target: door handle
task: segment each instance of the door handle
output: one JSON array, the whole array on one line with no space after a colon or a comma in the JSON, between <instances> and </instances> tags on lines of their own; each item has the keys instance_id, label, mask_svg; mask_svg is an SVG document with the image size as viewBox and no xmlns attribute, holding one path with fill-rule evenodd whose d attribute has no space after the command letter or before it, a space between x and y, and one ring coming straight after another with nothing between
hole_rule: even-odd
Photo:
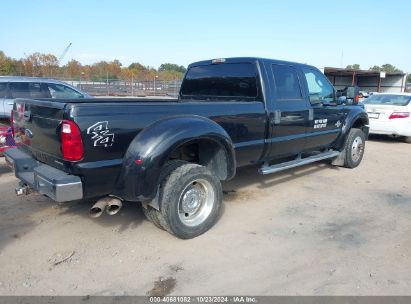
<instances>
[{"instance_id":1,"label":"door handle","mask_svg":"<svg viewBox=\"0 0 411 304\"><path fill-rule=\"evenodd\" d=\"M302 119L305 117L302 115L288 115L285 117L289 120L297 120Z\"/></svg>"},{"instance_id":2,"label":"door handle","mask_svg":"<svg viewBox=\"0 0 411 304\"><path fill-rule=\"evenodd\" d=\"M276 110L275 112L274 110L274 116L272 120L272 124L273 123L277 125L280 124L281 120L281 112L280 110Z\"/></svg>"},{"instance_id":3,"label":"door handle","mask_svg":"<svg viewBox=\"0 0 411 304\"><path fill-rule=\"evenodd\" d=\"M8 102L7 105L14 105L14 102Z\"/></svg>"}]
</instances>

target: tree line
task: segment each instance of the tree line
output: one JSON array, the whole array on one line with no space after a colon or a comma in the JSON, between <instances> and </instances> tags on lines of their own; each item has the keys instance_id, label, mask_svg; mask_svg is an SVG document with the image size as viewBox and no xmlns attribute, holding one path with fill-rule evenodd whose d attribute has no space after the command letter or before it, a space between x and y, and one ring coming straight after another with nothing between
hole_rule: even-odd
<instances>
[{"instance_id":1,"label":"tree line","mask_svg":"<svg viewBox=\"0 0 411 304\"><path fill-rule=\"evenodd\" d=\"M369 68L368 70L379 72L396 73L402 73L404 72L400 69L396 67L391 64L384 64L380 66L376 65L373 65L375 66ZM351 65L347 65L346 68L349 69L361 69L360 65L358 64L353 64ZM406 81L409 82L411 82L411 74L408 74L407 77Z\"/></svg>"},{"instance_id":2,"label":"tree line","mask_svg":"<svg viewBox=\"0 0 411 304\"><path fill-rule=\"evenodd\" d=\"M374 66L369 68L368 70L373 71L381 72L381 71L389 73L403 73L403 71L394 66L390 64L384 64L380 66L374 65ZM361 69L360 65L358 64L353 64L351 65L347 65L346 68L349 69Z\"/></svg>"},{"instance_id":3,"label":"tree line","mask_svg":"<svg viewBox=\"0 0 411 304\"><path fill-rule=\"evenodd\" d=\"M74 59L70 60L67 64L60 66L57 57L52 54L34 53L20 59L11 58L2 51L0 51L0 75L30 76L35 77L48 77L72 79L77 79L97 81L115 80L136 81L152 80L154 79L172 81L181 79L186 70L185 66L169 63L164 63L157 69L137 62L133 63L128 66L123 66L119 60L107 61L101 61L88 65L83 65L78 61Z\"/></svg>"},{"instance_id":4,"label":"tree line","mask_svg":"<svg viewBox=\"0 0 411 304\"><path fill-rule=\"evenodd\" d=\"M77 79L97 81L115 80L136 81L152 80L154 79L171 81L183 79L182 78L186 70L185 66L169 63L163 63L158 69L136 62L131 64L127 67L122 65L120 61L116 59L112 61L101 61L88 65L83 65L78 61L73 59L63 66L60 66L57 57L52 54L45 54L37 52L20 59L15 59L7 56L4 52L0 50L0 75L11 75L22 76L45 77L64 78L73 80ZM390 73L403 71L390 64L384 64L381 66L374 66L369 68L369 70L378 71L384 71ZM359 64L346 65L348 69L361 69ZM411 82L411 73L407 77L407 82Z\"/></svg>"}]
</instances>

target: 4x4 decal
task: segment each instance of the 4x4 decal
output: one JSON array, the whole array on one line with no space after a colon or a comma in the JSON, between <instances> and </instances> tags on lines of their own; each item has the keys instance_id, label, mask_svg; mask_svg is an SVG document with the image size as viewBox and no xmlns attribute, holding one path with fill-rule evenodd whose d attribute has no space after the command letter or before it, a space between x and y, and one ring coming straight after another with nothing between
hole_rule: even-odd
<instances>
[{"instance_id":1,"label":"4x4 decal","mask_svg":"<svg viewBox=\"0 0 411 304\"><path fill-rule=\"evenodd\" d=\"M87 134L91 134L92 136L91 138L94 142L94 146L101 146L108 147L113 145L114 141L114 134L109 132L111 131L108 128L108 121L101 121L103 122L98 122L94 124L87 129Z\"/></svg>"}]
</instances>

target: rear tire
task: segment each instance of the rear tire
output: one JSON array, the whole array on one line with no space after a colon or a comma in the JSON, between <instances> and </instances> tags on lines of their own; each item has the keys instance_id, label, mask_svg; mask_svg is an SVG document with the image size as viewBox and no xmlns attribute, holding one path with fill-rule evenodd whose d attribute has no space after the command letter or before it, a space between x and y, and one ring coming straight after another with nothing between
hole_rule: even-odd
<instances>
[{"instance_id":1,"label":"rear tire","mask_svg":"<svg viewBox=\"0 0 411 304\"><path fill-rule=\"evenodd\" d=\"M407 137L406 136L404 140L406 143L410 143L411 145L411 136Z\"/></svg>"},{"instance_id":2,"label":"rear tire","mask_svg":"<svg viewBox=\"0 0 411 304\"><path fill-rule=\"evenodd\" d=\"M210 229L216 222L220 213L222 201L222 187L219 179L209 171L206 167L195 164L185 164L178 167L165 178L160 188L159 198L161 209L157 216L161 226L170 233L181 239L191 239L204 233Z\"/></svg>"},{"instance_id":3,"label":"rear tire","mask_svg":"<svg viewBox=\"0 0 411 304\"><path fill-rule=\"evenodd\" d=\"M160 184L160 189L162 183L167 176L173 171L177 168L185 164L188 164L188 162L180 160L173 160L168 162L167 162L163 168L160 174L159 180ZM143 205L143 212L146 218L151 222L158 228L164 230L166 229L161 225L159 218L160 214L158 210L148 205L148 206L144 207Z\"/></svg>"},{"instance_id":4,"label":"rear tire","mask_svg":"<svg viewBox=\"0 0 411 304\"><path fill-rule=\"evenodd\" d=\"M352 128L349 133L347 139L344 150L345 150L346 156L345 154L344 166L348 168L354 168L358 166L361 162L364 154L365 144L365 136L362 130L356 128Z\"/></svg>"},{"instance_id":5,"label":"rear tire","mask_svg":"<svg viewBox=\"0 0 411 304\"><path fill-rule=\"evenodd\" d=\"M148 207L141 207L143 208L143 212L146 218L151 222L158 228L164 230L164 227L162 227L160 222L158 218L159 211L150 206L146 206Z\"/></svg>"}]
</instances>

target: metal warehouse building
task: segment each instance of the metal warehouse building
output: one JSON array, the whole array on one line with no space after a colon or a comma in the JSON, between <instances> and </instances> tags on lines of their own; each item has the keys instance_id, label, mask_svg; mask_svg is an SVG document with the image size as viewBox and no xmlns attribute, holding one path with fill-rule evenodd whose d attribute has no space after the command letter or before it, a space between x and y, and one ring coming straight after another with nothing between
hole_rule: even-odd
<instances>
[{"instance_id":1,"label":"metal warehouse building","mask_svg":"<svg viewBox=\"0 0 411 304\"><path fill-rule=\"evenodd\" d=\"M369 92L404 92L405 88L406 74L402 73L388 73L365 70L346 69L340 68L326 67L322 70L326 76L337 89L343 89L348 86L353 86L355 85L361 88L361 90Z\"/></svg>"}]
</instances>

